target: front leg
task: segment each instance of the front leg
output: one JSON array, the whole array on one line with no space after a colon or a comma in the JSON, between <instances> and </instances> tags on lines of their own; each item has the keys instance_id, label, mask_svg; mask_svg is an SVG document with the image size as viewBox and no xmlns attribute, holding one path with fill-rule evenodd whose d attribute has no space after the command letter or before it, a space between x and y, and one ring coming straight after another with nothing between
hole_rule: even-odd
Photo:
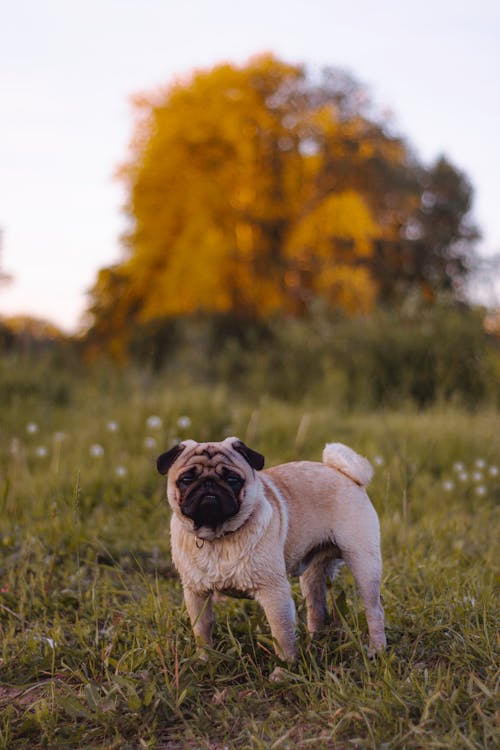
<instances>
[{"instance_id":1,"label":"front leg","mask_svg":"<svg viewBox=\"0 0 500 750\"><path fill-rule=\"evenodd\" d=\"M287 579L270 583L255 592L255 598L263 608L269 623L272 635L275 641L275 649L277 654L281 659L291 661L295 660L297 654L296 649L295 620L295 606L292 598L290 585Z\"/></svg>"},{"instance_id":2,"label":"front leg","mask_svg":"<svg viewBox=\"0 0 500 750\"><path fill-rule=\"evenodd\" d=\"M212 628L213 624L212 599L212 591L200 593L186 587L184 590L184 597L186 606L190 619L196 642L200 646L206 646L210 647L212 644Z\"/></svg>"}]
</instances>

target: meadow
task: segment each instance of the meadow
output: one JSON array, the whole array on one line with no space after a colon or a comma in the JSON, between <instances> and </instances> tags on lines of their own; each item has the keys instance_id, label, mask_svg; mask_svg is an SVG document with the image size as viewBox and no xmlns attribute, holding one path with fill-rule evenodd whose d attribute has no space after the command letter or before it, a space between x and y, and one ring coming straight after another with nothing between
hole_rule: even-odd
<instances>
[{"instance_id":1,"label":"meadow","mask_svg":"<svg viewBox=\"0 0 500 750\"><path fill-rule=\"evenodd\" d=\"M236 396L227 385L196 384L134 370L126 375L103 369L90 376L84 372L28 371L26 362L3 368L0 461L0 748L100 748L104 750L263 748L465 748L498 747L498 562L500 478L500 438L498 411L485 405L472 411L445 403L420 411L408 404L397 409L348 409L336 400L319 403L301 397L286 403L273 396ZM216 605L215 645L207 664L199 661L170 555L165 481L155 470L156 455L180 438L220 439L234 433L266 456L267 465L297 458L319 459L325 441L344 441L371 460L376 470L369 491L381 521L384 564L383 597L387 624L388 652L372 660L366 656L365 617L349 574L345 569L330 591L343 621L343 635L332 632L311 643L306 634L303 604L295 582L301 657L278 684L267 680L276 662L265 617L254 602L227 599Z\"/></svg>"}]
</instances>

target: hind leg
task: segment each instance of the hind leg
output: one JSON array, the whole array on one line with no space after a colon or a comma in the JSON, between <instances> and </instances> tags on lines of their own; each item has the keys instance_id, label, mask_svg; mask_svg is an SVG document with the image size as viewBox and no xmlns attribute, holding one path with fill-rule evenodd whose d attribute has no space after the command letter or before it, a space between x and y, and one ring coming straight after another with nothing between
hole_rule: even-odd
<instances>
[{"instance_id":1,"label":"hind leg","mask_svg":"<svg viewBox=\"0 0 500 750\"><path fill-rule=\"evenodd\" d=\"M307 612L307 626L309 633L313 636L324 629L326 625L328 614L326 598L326 566L324 561L313 561L306 570L300 577L300 587L305 600Z\"/></svg>"},{"instance_id":2,"label":"hind leg","mask_svg":"<svg viewBox=\"0 0 500 750\"><path fill-rule=\"evenodd\" d=\"M370 644L369 649L370 654L383 650L386 645L386 639L384 625L384 611L380 600L381 570L381 561L378 555L343 550L343 557L351 572L358 587L365 610L369 633Z\"/></svg>"},{"instance_id":3,"label":"hind leg","mask_svg":"<svg viewBox=\"0 0 500 750\"><path fill-rule=\"evenodd\" d=\"M307 625L309 633L313 636L325 629L328 620L327 593L326 584L327 578L333 579L341 561L331 559L331 557L323 557L319 556L312 561L300 578L300 584L302 593L306 602L307 614ZM333 614L333 619L335 624L337 621L336 611L334 607Z\"/></svg>"}]
</instances>

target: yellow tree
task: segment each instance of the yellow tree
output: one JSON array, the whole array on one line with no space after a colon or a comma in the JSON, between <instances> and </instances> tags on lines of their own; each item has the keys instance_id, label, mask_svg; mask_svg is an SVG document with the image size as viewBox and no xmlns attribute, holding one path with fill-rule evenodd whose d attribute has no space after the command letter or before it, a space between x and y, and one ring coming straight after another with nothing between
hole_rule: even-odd
<instances>
[{"instance_id":1,"label":"yellow tree","mask_svg":"<svg viewBox=\"0 0 500 750\"><path fill-rule=\"evenodd\" d=\"M258 320L274 313L301 315L318 296L350 314L371 309L382 287L387 295L409 262L401 243L406 229L415 221L429 174L417 164L402 141L388 133L384 123L374 116L360 86L344 75L330 70L318 81L309 80L304 69L264 54L241 66L225 64L197 73L137 102L139 116L129 158L120 173L127 186L130 229L125 238L126 252L122 264L102 271L92 291L90 311L96 337L116 339L117 350L124 344L127 329L153 321L200 312L227 314L243 320ZM433 258L433 248L427 243L427 258Z\"/></svg>"},{"instance_id":2,"label":"yellow tree","mask_svg":"<svg viewBox=\"0 0 500 750\"><path fill-rule=\"evenodd\" d=\"M279 113L268 106L268 101L287 79L295 79L301 74L296 69L269 59L261 59L244 69L223 65L208 73L197 73L189 83L179 82L159 97L159 105L146 104L149 116L143 124L130 161L123 173L129 185L130 202L128 208L134 224L129 239L131 253L125 267L131 281L132 295L142 300L140 318L146 320L161 315L193 313L198 310L235 313L250 317L265 314L281 305L281 238L276 235L290 222L293 207L287 203L284 187L299 166L292 159L282 159L278 144L286 132Z\"/></svg>"}]
</instances>

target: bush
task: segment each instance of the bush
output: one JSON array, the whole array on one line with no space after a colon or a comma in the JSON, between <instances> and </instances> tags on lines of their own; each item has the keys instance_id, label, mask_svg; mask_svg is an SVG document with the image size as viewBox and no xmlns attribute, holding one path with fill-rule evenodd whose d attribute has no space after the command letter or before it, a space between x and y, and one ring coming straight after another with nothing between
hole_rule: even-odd
<instances>
[{"instance_id":1,"label":"bush","mask_svg":"<svg viewBox=\"0 0 500 750\"><path fill-rule=\"evenodd\" d=\"M482 314L466 309L431 308L414 314L380 313L367 320L346 322L335 338L333 348L338 351L342 368L346 375L348 403L356 406L362 393L369 406L396 405L409 400L421 408L440 401L456 400L466 406L471 407L487 400L496 400L497 396L493 365L499 358L499 352L495 352L482 324Z\"/></svg>"},{"instance_id":2,"label":"bush","mask_svg":"<svg viewBox=\"0 0 500 750\"><path fill-rule=\"evenodd\" d=\"M225 382L238 391L258 396L268 394L286 401L304 399L360 408L401 405L409 401L421 408L440 402L455 401L469 408L485 402L499 404L500 353L492 336L487 334L483 325L483 311L460 306L443 305L398 311L380 311L368 317L348 319L320 312L305 319L275 319L257 327L226 325L222 319L197 320L176 325L176 342L152 354L152 359L168 377L181 376L197 382Z\"/></svg>"}]
</instances>

